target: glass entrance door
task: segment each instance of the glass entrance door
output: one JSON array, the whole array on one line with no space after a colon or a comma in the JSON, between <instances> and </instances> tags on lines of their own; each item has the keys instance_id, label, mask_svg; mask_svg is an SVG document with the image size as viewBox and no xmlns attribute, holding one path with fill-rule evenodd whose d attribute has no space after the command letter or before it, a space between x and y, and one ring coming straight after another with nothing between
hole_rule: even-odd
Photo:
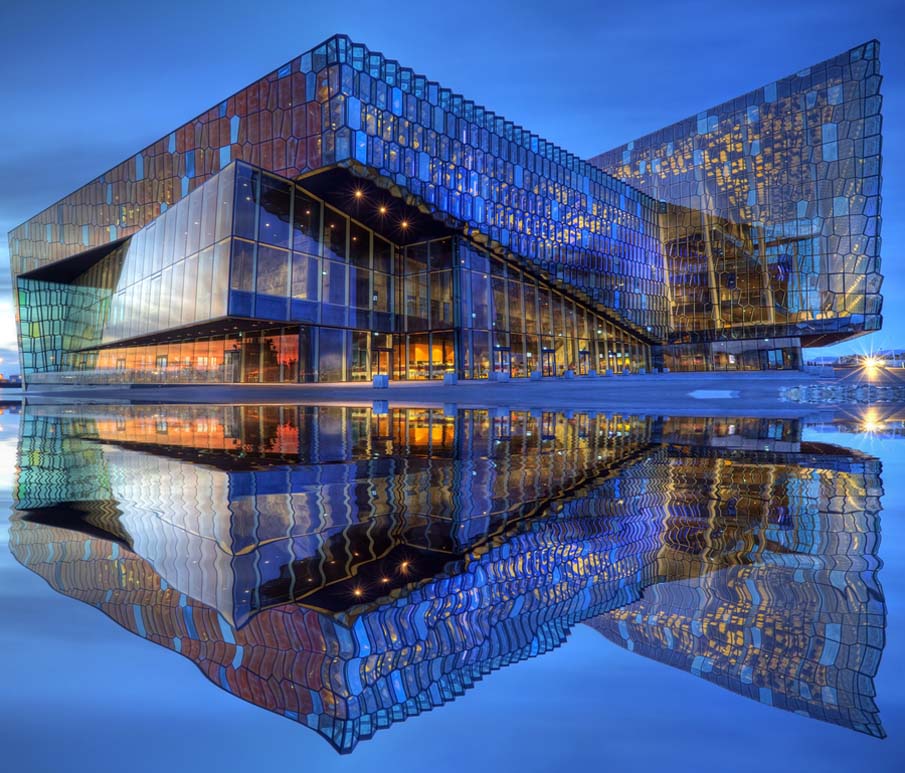
<instances>
[{"instance_id":1,"label":"glass entrance door","mask_svg":"<svg viewBox=\"0 0 905 773\"><path fill-rule=\"evenodd\" d=\"M578 358L578 375L587 375L590 367L590 352L587 350L580 350Z\"/></svg>"},{"instance_id":2,"label":"glass entrance door","mask_svg":"<svg viewBox=\"0 0 905 773\"><path fill-rule=\"evenodd\" d=\"M237 346L224 352L224 380L227 382L237 382L240 380L241 366L241 353Z\"/></svg>"},{"instance_id":3,"label":"glass entrance door","mask_svg":"<svg viewBox=\"0 0 905 773\"><path fill-rule=\"evenodd\" d=\"M511 373L511 348L497 347L494 351L494 371L505 373L509 376Z\"/></svg>"},{"instance_id":4,"label":"glass entrance door","mask_svg":"<svg viewBox=\"0 0 905 773\"><path fill-rule=\"evenodd\" d=\"M392 376L392 350L388 349L375 349L373 352L373 375L388 375Z\"/></svg>"},{"instance_id":5,"label":"glass entrance door","mask_svg":"<svg viewBox=\"0 0 905 773\"><path fill-rule=\"evenodd\" d=\"M556 359L554 350L544 348L541 353L542 355L541 365L542 363L541 371L543 377L556 376Z\"/></svg>"}]
</instances>

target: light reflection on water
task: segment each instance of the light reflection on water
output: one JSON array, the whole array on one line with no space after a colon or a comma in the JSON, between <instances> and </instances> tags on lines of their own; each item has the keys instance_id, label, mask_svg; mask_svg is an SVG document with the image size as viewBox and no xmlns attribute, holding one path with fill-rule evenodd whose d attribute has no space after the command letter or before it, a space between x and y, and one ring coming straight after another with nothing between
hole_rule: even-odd
<instances>
[{"instance_id":1,"label":"light reflection on water","mask_svg":"<svg viewBox=\"0 0 905 773\"><path fill-rule=\"evenodd\" d=\"M490 673L562 646L577 624L585 623L621 648L676 667L753 700L879 738L885 734L875 699L875 678L884 646L886 607L878 576L881 464L870 455L803 438L799 420L663 418L556 412L267 406L31 406L22 414L16 513L10 522L9 547L16 559L59 592L96 607L132 633L184 655L223 690L316 730L343 753L381 729L457 699Z\"/></svg>"}]
</instances>

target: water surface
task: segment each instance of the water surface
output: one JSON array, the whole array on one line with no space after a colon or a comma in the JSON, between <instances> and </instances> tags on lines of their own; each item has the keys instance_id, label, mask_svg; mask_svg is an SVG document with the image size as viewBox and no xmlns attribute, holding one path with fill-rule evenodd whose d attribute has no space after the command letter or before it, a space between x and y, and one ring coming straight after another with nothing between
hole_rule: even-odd
<instances>
[{"instance_id":1,"label":"water surface","mask_svg":"<svg viewBox=\"0 0 905 773\"><path fill-rule=\"evenodd\" d=\"M734 770L891 769L903 749L902 625L902 465L896 417L872 412L811 423L794 419L700 418L492 409L283 406L36 405L0 416L6 506L0 569L7 675L2 688L8 757L22 770L95 770L114 756L125 770L268 769L286 765L361 771L425 764L439 770L550 770L569 764L692 768L706 757Z\"/></svg>"}]
</instances>

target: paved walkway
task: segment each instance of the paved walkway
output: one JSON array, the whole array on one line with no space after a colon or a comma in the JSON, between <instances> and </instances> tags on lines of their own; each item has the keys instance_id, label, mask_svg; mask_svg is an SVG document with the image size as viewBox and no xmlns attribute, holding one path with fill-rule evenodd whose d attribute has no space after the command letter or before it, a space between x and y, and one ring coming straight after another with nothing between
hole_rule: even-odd
<instances>
[{"instance_id":1,"label":"paved walkway","mask_svg":"<svg viewBox=\"0 0 905 773\"><path fill-rule=\"evenodd\" d=\"M811 415L822 412L818 408L783 402L780 397L780 389L818 381L814 377L797 372L714 373L678 373L566 379L554 378L535 381L521 379L503 383L476 381L446 387L440 382L391 382L388 389L374 389L370 383L319 384L140 386L131 388L101 387L62 390L41 394L28 392L28 402L70 402L74 401L107 402L280 404L287 403L369 405L376 400L402 406L454 404L460 407L496 407L591 410L624 413L679 415L794 417Z\"/></svg>"}]
</instances>

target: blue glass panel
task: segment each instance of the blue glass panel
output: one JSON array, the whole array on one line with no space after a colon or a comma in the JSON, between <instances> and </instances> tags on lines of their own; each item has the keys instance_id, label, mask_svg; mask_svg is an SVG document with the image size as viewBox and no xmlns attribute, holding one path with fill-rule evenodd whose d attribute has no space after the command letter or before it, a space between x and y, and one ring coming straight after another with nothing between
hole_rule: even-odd
<instances>
[{"instance_id":1,"label":"blue glass panel","mask_svg":"<svg viewBox=\"0 0 905 773\"><path fill-rule=\"evenodd\" d=\"M236 180L235 211L233 225L233 230L236 235L251 239L256 238L256 222L259 172L244 164L240 164L237 169Z\"/></svg>"},{"instance_id":2,"label":"blue glass panel","mask_svg":"<svg viewBox=\"0 0 905 773\"><path fill-rule=\"evenodd\" d=\"M255 317L267 319L280 320L289 320L289 302L287 298L282 298L275 296L258 294L255 298Z\"/></svg>"},{"instance_id":3,"label":"blue glass panel","mask_svg":"<svg viewBox=\"0 0 905 773\"><path fill-rule=\"evenodd\" d=\"M311 322L318 323L318 314L320 306L316 301L309 301L297 299L291 299L290 319L294 321Z\"/></svg>"},{"instance_id":4,"label":"blue glass panel","mask_svg":"<svg viewBox=\"0 0 905 773\"><path fill-rule=\"evenodd\" d=\"M258 237L260 241L282 247L288 247L289 243L292 190L291 184L287 180L270 175L262 175L260 187L260 210L258 218Z\"/></svg>"},{"instance_id":5,"label":"blue glass panel","mask_svg":"<svg viewBox=\"0 0 905 773\"><path fill-rule=\"evenodd\" d=\"M229 294L229 314L233 316L238 316L251 317L254 301L254 294L250 292L231 290Z\"/></svg>"},{"instance_id":6,"label":"blue glass panel","mask_svg":"<svg viewBox=\"0 0 905 773\"><path fill-rule=\"evenodd\" d=\"M308 195L301 188L296 188L294 195L293 224L293 248L297 251L313 255L320 255L321 205L319 201Z\"/></svg>"},{"instance_id":7,"label":"blue glass panel","mask_svg":"<svg viewBox=\"0 0 905 773\"><path fill-rule=\"evenodd\" d=\"M346 98L346 119L347 125L350 129L357 130L361 128L361 101L355 97L351 96Z\"/></svg>"},{"instance_id":8,"label":"blue glass panel","mask_svg":"<svg viewBox=\"0 0 905 773\"><path fill-rule=\"evenodd\" d=\"M326 303L322 305L321 314L321 322L326 325L345 326L348 324L347 317L347 308Z\"/></svg>"},{"instance_id":9,"label":"blue glass panel","mask_svg":"<svg viewBox=\"0 0 905 773\"><path fill-rule=\"evenodd\" d=\"M363 164L368 164L367 143L367 136L365 132L361 131L356 131L354 134L355 152L355 159Z\"/></svg>"}]
</instances>

